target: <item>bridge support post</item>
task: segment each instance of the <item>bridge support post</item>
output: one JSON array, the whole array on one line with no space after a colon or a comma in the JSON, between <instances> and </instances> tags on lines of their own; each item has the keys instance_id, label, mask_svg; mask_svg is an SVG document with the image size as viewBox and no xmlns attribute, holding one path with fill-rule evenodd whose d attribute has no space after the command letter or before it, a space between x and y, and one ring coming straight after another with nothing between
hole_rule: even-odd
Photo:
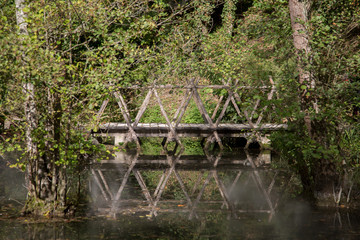
<instances>
[{"instance_id":1,"label":"bridge support post","mask_svg":"<svg viewBox=\"0 0 360 240\"><path fill-rule=\"evenodd\" d=\"M269 149L271 146L271 140L269 139L269 135L268 134L260 136L258 140L260 145L262 149Z\"/></svg>"},{"instance_id":2,"label":"bridge support post","mask_svg":"<svg viewBox=\"0 0 360 240\"><path fill-rule=\"evenodd\" d=\"M123 143L125 142L126 134L116 134L114 138L114 145L116 146L120 144L118 143Z\"/></svg>"}]
</instances>

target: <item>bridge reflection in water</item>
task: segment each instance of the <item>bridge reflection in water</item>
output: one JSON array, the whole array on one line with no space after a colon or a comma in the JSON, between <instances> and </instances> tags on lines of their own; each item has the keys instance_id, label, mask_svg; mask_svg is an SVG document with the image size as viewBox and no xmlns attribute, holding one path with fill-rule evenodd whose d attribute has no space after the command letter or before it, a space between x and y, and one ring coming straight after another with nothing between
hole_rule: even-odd
<instances>
[{"instance_id":1,"label":"bridge reflection in water","mask_svg":"<svg viewBox=\"0 0 360 240\"><path fill-rule=\"evenodd\" d=\"M237 219L243 214L267 214L269 222L274 216L278 200L273 192L277 172L269 169L270 153L244 151L231 155L220 153L213 155L208 154L200 155L189 155L175 154L150 156L137 153L129 155L119 152L114 160L105 160L95 164L92 168L92 175L90 183L90 190L93 200L95 210L99 213L116 218L117 214L141 214L149 218L155 217L162 213L183 213L190 219L201 219L205 214L217 212L226 213L228 217Z\"/></svg>"}]
</instances>

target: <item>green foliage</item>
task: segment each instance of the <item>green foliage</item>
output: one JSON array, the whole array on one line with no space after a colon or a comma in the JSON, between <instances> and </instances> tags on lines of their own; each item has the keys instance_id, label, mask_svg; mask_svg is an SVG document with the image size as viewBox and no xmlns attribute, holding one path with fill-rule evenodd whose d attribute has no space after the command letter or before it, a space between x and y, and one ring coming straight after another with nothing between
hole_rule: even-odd
<instances>
[{"instance_id":1,"label":"green foliage","mask_svg":"<svg viewBox=\"0 0 360 240\"><path fill-rule=\"evenodd\" d=\"M166 123L166 121L161 112L160 107L156 106L152 107L147 107L149 108L144 114L141 120L145 123Z\"/></svg>"},{"instance_id":2,"label":"green foliage","mask_svg":"<svg viewBox=\"0 0 360 240\"><path fill-rule=\"evenodd\" d=\"M359 123L356 123L356 124L348 126L343 130L344 135L341 139L340 146L340 148L347 162L351 167L356 167L354 168L359 169L360 165L360 128Z\"/></svg>"},{"instance_id":3,"label":"green foliage","mask_svg":"<svg viewBox=\"0 0 360 240\"><path fill-rule=\"evenodd\" d=\"M312 106L308 106L309 122L304 121L305 113L301 110L300 101L299 89L306 90L308 86L299 84L296 66L297 59L293 47L287 1L254 1L253 8L248 11L239 34L247 38L247 43L253 41L252 50L247 59L256 59L261 63L256 66L257 70L264 71L265 75L271 74L277 83L278 94L282 98L273 103L280 108L276 112L280 119L287 122L289 126L288 131L274 133L271 137L273 147L280 152L282 157L288 160L291 164L302 176L302 183L312 188L320 182L320 178L325 179L327 171L327 177L340 175L345 167L354 168L358 163L358 137L357 133L359 128L358 102L359 50L359 39L358 30L360 21L359 16L359 3L355 1L339 1L327 0L325 1L310 1L312 4L307 25L311 48L311 59L305 61L305 69L311 72L316 84L315 90L308 90L307 98L316 99L319 112ZM250 72L255 73L255 68Z\"/></svg>"},{"instance_id":4,"label":"green foliage","mask_svg":"<svg viewBox=\"0 0 360 240\"><path fill-rule=\"evenodd\" d=\"M182 121L184 123L203 123L204 121L198 109L198 108L194 102L191 102L188 107L187 110L184 115Z\"/></svg>"}]
</instances>

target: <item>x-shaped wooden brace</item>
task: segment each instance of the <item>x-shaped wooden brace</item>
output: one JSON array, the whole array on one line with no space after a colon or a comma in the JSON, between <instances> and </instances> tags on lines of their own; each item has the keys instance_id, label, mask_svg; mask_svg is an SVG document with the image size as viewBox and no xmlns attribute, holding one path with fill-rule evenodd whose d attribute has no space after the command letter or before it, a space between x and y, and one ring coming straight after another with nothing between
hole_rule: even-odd
<instances>
[{"instance_id":1,"label":"x-shaped wooden brace","mask_svg":"<svg viewBox=\"0 0 360 240\"><path fill-rule=\"evenodd\" d=\"M196 212L195 211L195 210L197 206L200 201L206 187L209 183L212 177L213 177L219 190L220 194L222 197L227 208L230 209L232 215L236 218L237 218L237 216L234 205L231 201L224 185L220 179L219 177L216 169L213 169L214 170L210 170L208 175L204 182L204 183L194 202L189 215L189 219L193 219L192 218ZM208 152L206 152L206 157L209 162L212 163L215 168L216 168L217 165L222 156L221 152L215 157L211 156L213 155L208 155ZM200 182L201 178L202 177L204 173L202 173L199 177L192 191L192 195L193 195Z\"/></svg>"},{"instance_id":2,"label":"x-shaped wooden brace","mask_svg":"<svg viewBox=\"0 0 360 240\"><path fill-rule=\"evenodd\" d=\"M100 175L100 180L98 177L94 169L92 169L92 173L94 177L95 181L100 189L105 200L108 201L110 200L113 201L111 208L111 212L115 214L118 207L118 206L120 199L128 180L131 173L132 172L137 180L147 201L151 207L154 203L150 193L143 179L139 170L135 168L134 168L136 164L138 157L138 153L135 157L131 157L130 160L131 163L128 168L124 176L120 186L115 196L114 195L109 188L108 184L101 171L102 170L97 170L99 177Z\"/></svg>"},{"instance_id":3,"label":"x-shaped wooden brace","mask_svg":"<svg viewBox=\"0 0 360 240\"><path fill-rule=\"evenodd\" d=\"M156 89L154 87L154 93L160 107L161 112L165 119L170 131L169 132L169 133L164 144L164 149L167 150L167 146L169 142L175 140L177 145L180 145L183 150L183 146L179 138L173 125L170 121L159 96Z\"/></svg>"},{"instance_id":4,"label":"x-shaped wooden brace","mask_svg":"<svg viewBox=\"0 0 360 240\"><path fill-rule=\"evenodd\" d=\"M244 110L244 115L248 122L251 127L254 128L259 126L263 118L263 115L265 111L266 111L268 106L267 105L263 107L255 124L252 120L256 111L259 106L260 102L260 99L257 99L257 100L252 111L250 115L249 114L247 110ZM239 102L241 102L241 99L239 95L235 90L231 99L231 100L239 116L241 117L241 114L236 102L235 99ZM271 90L267 96L267 100L271 100L276 90L275 85L275 84L270 76L270 82L272 85L272 86ZM232 90L229 90L229 95L231 91Z\"/></svg>"},{"instance_id":5,"label":"x-shaped wooden brace","mask_svg":"<svg viewBox=\"0 0 360 240\"><path fill-rule=\"evenodd\" d=\"M172 173L174 172L177 179L187 199L188 204L191 208L192 204L190 198L185 189L185 186L179 174L175 169L175 165L177 160L179 159L181 155L179 155L174 158L171 156L167 156L169 162L170 168L166 169L163 174L154 193L154 195L152 198L151 194L146 185L139 170L134 167L137 159L132 159L132 162L124 176L122 183L119 189L117 195L112 199L116 202L120 201L121 194L126 184L131 171L137 180L148 203L151 208L150 215L157 215L156 207L160 200L161 196ZM112 211L113 212L117 211L115 207ZM107 198L104 199L108 200Z\"/></svg>"},{"instance_id":6,"label":"x-shaped wooden brace","mask_svg":"<svg viewBox=\"0 0 360 240\"><path fill-rule=\"evenodd\" d=\"M107 182L101 170L99 169L98 168L97 172L100 177L100 180L98 177L94 169L91 169L92 173L97 184L98 185L103 196L106 201L113 200L115 200L115 198L109 187ZM129 167L133 169L130 170L132 171L140 186L144 195L150 206L154 205L153 204L153 200L149 191L145 183L139 170L138 169L134 169L134 166L130 165ZM129 176L129 171L127 171L124 177L123 181L125 181L125 185L128 180ZM119 199L120 201L122 190L123 192L124 187L122 187L120 191L120 195Z\"/></svg>"},{"instance_id":7,"label":"x-shaped wooden brace","mask_svg":"<svg viewBox=\"0 0 360 240\"><path fill-rule=\"evenodd\" d=\"M223 145L221 140L216 130L216 126L213 121L212 119L207 112L202 100L198 92L197 87L198 83L200 79L196 79L192 78L189 83L189 90L187 91L183 100L176 112L173 121L175 124L176 128L181 121L181 120L188 106L191 99L192 98L193 98L198 109L205 123L207 123L212 130L213 128L213 135L215 138L220 147L220 149L223 149ZM204 147L208 149L208 144Z\"/></svg>"},{"instance_id":8,"label":"x-shaped wooden brace","mask_svg":"<svg viewBox=\"0 0 360 240\"><path fill-rule=\"evenodd\" d=\"M175 140L177 145L179 145L183 147L179 138L173 125L170 121L168 116L165 110L156 88L153 86L154 87L150 88L138 112L132 125L133 128L137 126L146 109L147 109L148 105L153 94L154 94L160 108L161 112L165 119L169 129L169 132L168 136L164 145L164 149L167 149L167 145L169 141L171 141Z\"/></svg>"},{"instance_id":9,"label":"x-shaped wooden brace","mask_svg":"<svg viewBox=\"0 0 360 240\"><path fill-rule=\"evenodd\" d=\"M227 89L229 94L220 113L220 114L216 120L214 126L215 127L217 128L225 114L227 108L230 102L233 98L233 92L229 90L230 88L229 84L231 79L229 79L227 83L223 80L224 85L225 85L229 88ZM223 100L223 96L221 96L215 108L211 118L212 122L214 120ZM214 134L207 138L206 144L204 149L208 149L209 144L214 142L215 138L216 140L216 135ZM239 115L240 113L240 111L235 101L232 101L233 104L238 113ZM236 88L238 84L238 82L237 80L233 88Z\"/></svg>"},{"instance_id":10,"label":"x-shaped wooden brace","mask_svg":"<svg viewBox=\"0 0 360 240\"><path fill-rule=\"evenodd\" d=\"M115 196L110 189L105 178L102 173L101 170L97 170L97 172L100 177L100 180L98 177L94 169L91 170L94 177L96 183L100 189L105 200L107 201L112 200L111 211L114 215L117 211L120 199L126 185L129 177L133 169L136 164L139 154L139 152L135 155L130 157L131 164L129 166L123 178L120 186ZM135 177L137 177L135 171L134 173Z\"/></svg>"},{"instance_id":11,"label":"x-shaped wooden brace","mask_svg":"<svg viewBox=\"0 0 360 240\"><path fill-rule=\"evenodd\" d=\"M275 183L270 184L269 188L267 190L264 186L258 171L256 165L254 164L253 157L247 150L246 152L247 158L252 168L253 168L253 172L252 177L258 188L260 192L262 192L264 196L270 210L269 221L270 221L275 213L275 209L271 200L270 195L271 190L274 184Z\"/></svg>"},{"instance_id":12,"label":"x-shaped wooden brace","mask_svg":"<svg viewBox=\"0 0 360 240\"><path fill-rule=\"evenodd\" d=\"M173 172L175 176L180 185L181 188L186 198L188 207L190 208L194 205L193 204L188 193L187 192L183 181L181 177L175 168L176 163L180 158L181 154L178 154L175 158L172 156L167 155L168 162L169 164L169 168L165 170L162 176L154 193L154 197L155 199L153 202L152 208L150 214L151 215L155 215L156 217L156 207L160 200L163 192L170 177ZM195 213L196 217L198 216Z\"/></svg>"},{"instance_id":13,"label":"x-shaped wooden brace","mask_svg":"<svg viewBox=\"0 0 360 240\"><path fill-rule=\"evenodd\" d=\"M278 173L279 172L275 172L274 176L272 178L271 182L266 190L264 186L260 176L257 170L252 157L251 156L248 152L246 152L247 156L247 158L251 166L254 170L254 171L251 175L255 183L259 190L259 191L263 193L270 210L269 220L270 222L272 218L275 213L275 210L277 206L277 201L275 205L274 207L271 201L270 196L270 195L275 183L275 179ZM242 174L242 170L239 170L237 175L234 180L228 192L230 194L232 193L239 179ZM249 179L249 177L246 182L245 181L244 186L248 185ZM222 206L223 207L227 204L224 202ZM235 200L234 205L238 204ZM258 159L260 156L259 154Z\"/></svg>"},{"instance_id":14,"label":"x-shaped wooden brace","mask_svg":"<svg viewBox=\"0 0 360 240\"><path fill-rule=\"evenodd\" d=\"M212 170L210 170L208 175L204 182L204 183L196 198L190 211L189 218L190 219L192 219L195 213L196 208L199 203L204 192L212 177L213 178L214 178L216 184L219 190L221 197L222 197L227 208L230 209L231 213L235 219L236 218L237 218L236 210L234 205L230 199L225 187L219 177L216 169Z\"/></svg>"},{"instance_id":15,"label":"x-shaped wooden brace","mask_svg":"<svg viewBox=\"0 0 360 240\"><path fill-rule=\"evenodd\" d=\"M131 163L125 174L120 186L116 194L113 199L114 201L112 205L112 212L114 212L115 213L118 207L118 202L119 202L124 189L126 185L131 172L136 164L139 154L139 152L138 151L134 158L133 156L131 159Z\"/></svg>"},{"instance_id":16,"label":"x-shaped wooden brace","mask_svg":"<svg viewBox=\"0 0 360 240\"><path fill-rule=\"evenodd\" d=\"M135 128L137 124L132 125L131 120L131 118L125 101L120 92L119 92L114 91L113 94L117 102L125 121L129 130L127 135L123 146L126 147L128 143L133 141L136 143L138 152L140 149L140 143L137 135L135 131L134 130L134 126ZM102 115L109 101L109 99L105 99L107 100L104 100L97 115L97 121L99 122Z\"/></svg>"}]
</instances>

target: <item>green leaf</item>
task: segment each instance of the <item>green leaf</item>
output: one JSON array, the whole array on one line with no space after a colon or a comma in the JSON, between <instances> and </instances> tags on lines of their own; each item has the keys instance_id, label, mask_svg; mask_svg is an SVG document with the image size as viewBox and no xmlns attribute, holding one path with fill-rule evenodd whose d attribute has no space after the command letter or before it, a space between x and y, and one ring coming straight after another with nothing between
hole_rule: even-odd
<instances>
[{"instance_id":1,"label":"green leaf","mask_svg":"<svg viewBox=\"0 0 360 240\"><path fill-rule=\"evenodd\" d=\"M24 13L26 13L30 12L30 8L28 7L24 7L23 10Z\"/></svg>"}]
</instances>

